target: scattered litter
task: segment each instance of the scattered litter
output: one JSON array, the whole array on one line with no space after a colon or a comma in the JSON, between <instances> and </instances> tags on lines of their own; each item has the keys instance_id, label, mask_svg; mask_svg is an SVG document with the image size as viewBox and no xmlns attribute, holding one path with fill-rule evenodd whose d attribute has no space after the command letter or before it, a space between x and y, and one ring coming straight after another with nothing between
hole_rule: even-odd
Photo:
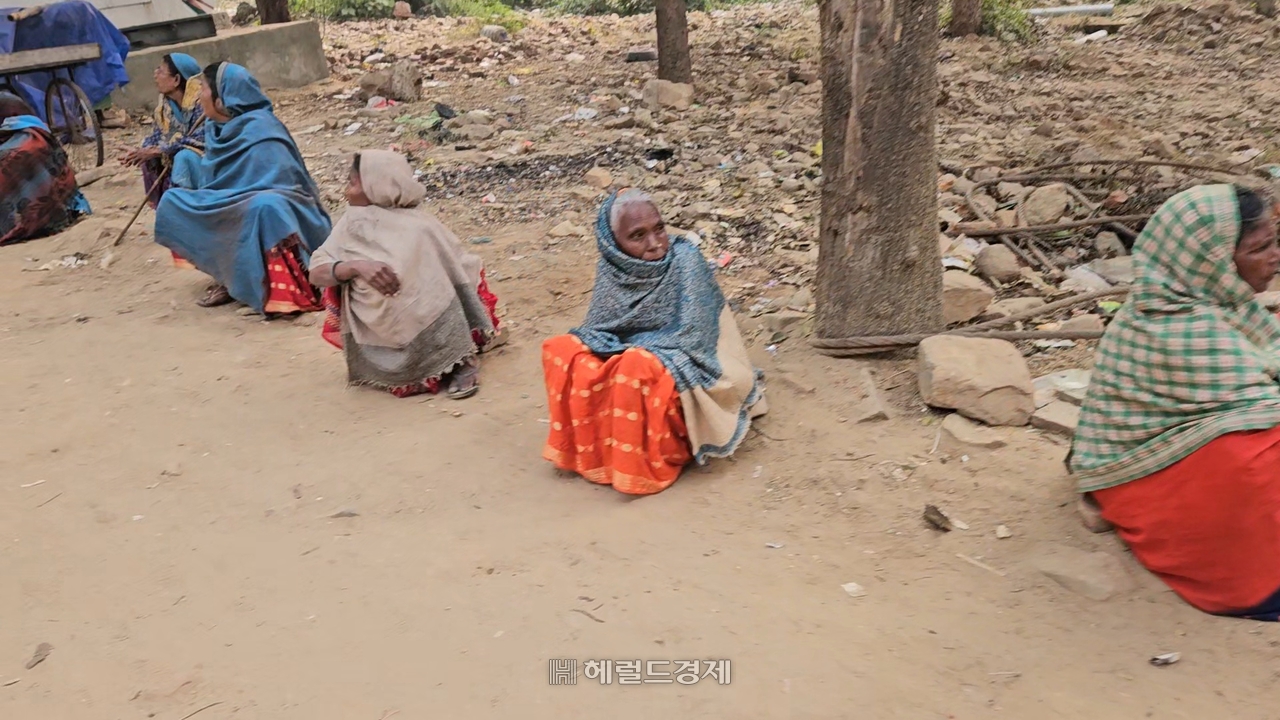
<instances>
[{"instance_id":1,"label":"scattered litter","mask_svg":"<svg viewBox=\"0 0 1280 720\"><path fill-rule=\"evenodd\" d=\"M1181 658L1181 654L1178 652L1171 652L1154 656L1149 661L1151 665L1158 667L1168 666L1179 662Z\"/></svg>"},{"instance_id":2,"label":"scattered litter","mask_svg":"<svg viewBox=\"0 0 1280 720\"><path fill-rule=\"evenodd\" d=\"M763 473L763 466L755 466L752 476L754 478L759 478Z\"/></svg>"},{"instance_id":3,"label":"scattered litter","mask_svg":"<svg viewBox=\"0 0 1280 720\"><path fill-rule=\"evenodd\" d=\"M998 525L995 531L995 534L998 539L1007 539L1012 537L1013 533L1006 525Z\"/></svg>"},{"instance_id":4,"label":"scattered litter","mask_svg":"<svg viewBox=\"0 0 1280 720\"><path fill-rule=\"evenodd\" d=\"M508 84L513 87L520 85L520 80L514 75L509 75L507 79Z\"/></svg>"},{"instance_id":5,"label":"scattered litter","mask_svg":"<svg viewBox=\"0 0 1280 720\"><path fill-rule=\"evenodd\" d=\"M24 489L34 487L42 484L47 482L43 479L30 483L21 485L19 487Z\"/></svg>"},{"instance_id":6,"label":"scattered litter","mask_svg":"<svg viewBox=\"0 0 1280 720\"><path fill-rule=\"evenodd\" d=\"M1064 340L1034 340L1032 344L1039 349L1063 349L1075 347L1078 344L1072 340Z\"/></svg>"},{"instance_id":7,"label":"scattered litter","mask_svg":"<svg viewBox=\"0 0 1280 720\"><path fill-rule=\"evenodd\" d=\"M974 566L988 571L1001 577L1005 577L1006 573L978 560L964 554L958 553L957 552L956 557Z\"/></svg>"},{"instance_id":8,"label":"scattered litter","mask_svg":"<svg viewBox=\"0 0 1280 720\"><path fill-rule=\"evenodd\" d=\"M77 268L84 266L88 257L85 253L78 252L64 256L57 260L49 262L39 268L42 272L58 268L66 268L70 269Z\"/></svg>"},{"instance_id":9,"label":"scattered litter","mask_svg":"<svg viewBox=\"0 0 1280 720\"><path fill-rule=\"evenodd\" d=\"M353 122L344 129L343 134L347 136L353 135L357 132L363 127L363 123L359 122Z\"/></svg>"},{"instance_id":10,"label":"scattered litter","mask_svg":"<svg viewBox=\"0 0 1280 720\"><path fill-rule=\"evenodd\" d=\"M580 107L573 114L572 119L579 121L592 120L598 116L598 111L592 108Z\"/></svg>"},{"instance_id":11,"label":"scattered litter","mask_svg":"<svg viewBox=\"0 0 1280 720\"><path fill-rule=\"evenodd\" d=\"M728 252L722 252L716 261L716 265L721 269L728 267L734 260L734 256Z\"/></svg>"},{"instance_id":12,"label":"scattered litter","mask_svg":"<svg viewBox=\"0 0 1280 720\"><path fill-rule=\"evenodd\" d=\"M133 517L132 515L132 520L136 522L139 521L143 520L145 516L143 515L134 515Z\"/></svg>"},{"instance_id":13,"label":"scattered litter","mask_svg":"<svg viewBox=\"0 0 1280 720\"><path fill-rule=\"evenodd\" d=\"M856 598L864 597L866 595L866 591L862 586L855 582L850 582L842 585L842 589L851 597Z\"/></svg>"},{"instance_id":14,"label":"scattered litter","mask_svg":"<svg viewBox=\"0 0 1280 720\"><path fill-rule=\"evenodd\" d=\"M492 243L492 238L487 236L482 236L478 237L470 238L469 243L473 245L479 245L488 244Z\"/></svg>"},{"instance_id":15,"label":"scattered litter","mask_svg":"<svg viewBox=\"0 0 1280 720\"><path fill-rule=\"evenodd\" d=\"M923 514L923 519L932 527L943 532L950 532L953 528L953 523L951 519L936 506L931 504L925 506Z\"/></svg>"},{"instance_id":16,"label":"scattered litter","mask_svg":"<svg viewBox=\"0 0 1280 720\"><path fill-rule=\"evenodd\" d=\"M4 682L2 686L7 687L11 686L19 682L21 678L14 678Z\"/></svg>"},{"instance_id":17,"label":"scattered litter","mask_svg":"<svg viewBox=\"0 0 1280 720\"><path fill-rule=\"evenodd\" d=\"M772 549L780 549L784 547L783 543L768 542L770 543L765 543L765 547Z\"/></svg>"},{"instance_id":18,"label":"scattered litter","mask_svg":"<svg viewBox=\"0 0 1280 720\"><path fill-rule=\"evenodd\" d=\"M31 659L26 663L25 668L29 671L46 660L49 656L53 648L52 645L46 642L42 642L37 646Z\"/></svg>"},{"instance_id":19,"label":"scattered litter","mask_svg":"<svg viewBox=\"0 0 1280 720\"><path fill-rule=\"evenodd\" d=\"M1084 44L1103 40L1108 37L1109 34L1107 30L1098 30L1098 31L1085 35L1075 40L1075 44Z\"/></svg>"}]
</instances>

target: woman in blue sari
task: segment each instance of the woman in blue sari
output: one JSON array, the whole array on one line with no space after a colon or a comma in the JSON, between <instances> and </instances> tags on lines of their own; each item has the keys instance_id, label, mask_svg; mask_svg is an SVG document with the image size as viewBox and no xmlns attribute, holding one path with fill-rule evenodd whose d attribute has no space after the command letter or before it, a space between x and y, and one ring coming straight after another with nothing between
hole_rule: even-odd
<instances>
[{"instance_id":1,"label":"woman in blue sari","mask_svg":"<svg viewBox=\"0 0 1280 720\"><path fill-rule=\"evenodd\" d=\"M215 283L198 304L207 308L237 301L266 316L321 310L320 296L308 280L306 269L312 252L322 244L331 230L331 221L322 204L319 193L288 130L273 114L271 102L247 69L227 62L206 67L201 99L205 115L205 153L192 189L173 187L164 194L157 210L156 241L213 277Z\"/></svg>"},{"instance_id":2,"label":"woman in blue sari","mask_svg":"<svg viewBox=\"0 0 1280 720\"><path fill-rule=\"evenodd\" d=\"M153 75L160 97L154 115L153 131L143 142L141 148L125 155L121 160L122 164L141 167L149 202L154 209L168 187L194 188L196 175L204 149L204 112L200 101L203 83L202 69L194 58L183 53L172 53L163 56Z\"/></svg>"}]
</instances>

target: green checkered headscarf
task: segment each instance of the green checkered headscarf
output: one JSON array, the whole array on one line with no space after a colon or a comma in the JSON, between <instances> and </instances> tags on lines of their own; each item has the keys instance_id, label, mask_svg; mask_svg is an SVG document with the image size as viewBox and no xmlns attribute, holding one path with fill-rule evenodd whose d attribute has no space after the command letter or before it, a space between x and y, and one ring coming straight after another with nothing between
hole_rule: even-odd
<instances>
[{"instance_id":1,"label":"green checkered headscarf","mask_svg":"<svg viewBox=\"0 0 1280 720\"><path fill-rule=\"evenodd\" d=\"M1156 212L1134 245L1135 282L1129 300L1117 314L1100 343L1091 381L1069 460L1083 493L1146 477L1173 464L1222 435L1238 431L1267 429L1280 424L1280 322L1256 300L1253 290L1238 275L1233 260L1241 219L1233 185L1200 186L1173 196Z\"/></svg>"}]
</instances>

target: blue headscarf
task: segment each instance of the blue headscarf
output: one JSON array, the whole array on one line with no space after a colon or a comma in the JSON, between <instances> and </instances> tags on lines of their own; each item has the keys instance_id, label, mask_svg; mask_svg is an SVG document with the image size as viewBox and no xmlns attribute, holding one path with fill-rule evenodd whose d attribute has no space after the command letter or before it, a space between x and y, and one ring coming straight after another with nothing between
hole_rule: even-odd
<instances>
[{"instance_id":1,"label":"blue headscarf","mask_svg":"<svg viewBox=\"0 0 1280 720\"><path fill-rule=\"evenodd\" d=\"M312 252L322 244L331 230L331 221L321 202L320 193L286 127L272 114L272 104L250 73L241 66L225 63L218 70L218 92L231 118L225 122L205 120L205 152L196 189L174 188L165 193L158 209L155 230L157 242L171 249L226 286L234 298L262 313L266 297L264 254L293 234L300 238L305 266Z\"/></svg>"},{"instance_id":2,"label":"blue headscarf","mask_svg":"<svg viewBox=\"0 0 1280 720\"><path fill-rule=\"evenodd\" d=\"M196 59L189 55L181 53L169 53L168 56L175 67L183 79L189 79L194 76L199 75L202 71L201 67Z\"/></svg>"},{"instance_id":3,"label":"blue headscarf","mask_svg":"<svg viewBox=\"0 0 1280 720\"><path fill-rule=\"evenodd\" d=\"M611 210L617 198L616 192L601 206L596 225L596 242L600 257L590 305L584 323L571 331L595 354L603 356L616 355L631 347L641 347L652 352L672 375L680 392L693 387L710 387L720 379L722 369L716 353L720 330L719 320L725 301L708 263L697 248L683 236L672 240L668 253L659 261L645 261L627 255L618 247L610 221Z\"/></svg>"}]
</instances>

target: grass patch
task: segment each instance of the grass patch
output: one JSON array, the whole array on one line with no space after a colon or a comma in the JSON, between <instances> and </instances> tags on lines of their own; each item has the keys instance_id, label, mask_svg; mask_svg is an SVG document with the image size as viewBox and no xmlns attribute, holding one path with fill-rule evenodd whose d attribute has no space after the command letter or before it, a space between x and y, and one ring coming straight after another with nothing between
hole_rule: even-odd
<instances>
[{"instance_id":1,"label":"grass patch","mask_svg":"<svg viewBox=\"0 0 1280 720\"><path fill-rule=\"evenodd\" d=\"M998 38L1004 40L1020 42L1030 40L1033 36L1033 25L1031 19L1026 13L1029 3L1025 0L982 0L981 11L982 21L981 34ZM939 25L944 31L950 23L952 13L951 2L944 0L939 9Z\"/></svg>"}]
</instances>

